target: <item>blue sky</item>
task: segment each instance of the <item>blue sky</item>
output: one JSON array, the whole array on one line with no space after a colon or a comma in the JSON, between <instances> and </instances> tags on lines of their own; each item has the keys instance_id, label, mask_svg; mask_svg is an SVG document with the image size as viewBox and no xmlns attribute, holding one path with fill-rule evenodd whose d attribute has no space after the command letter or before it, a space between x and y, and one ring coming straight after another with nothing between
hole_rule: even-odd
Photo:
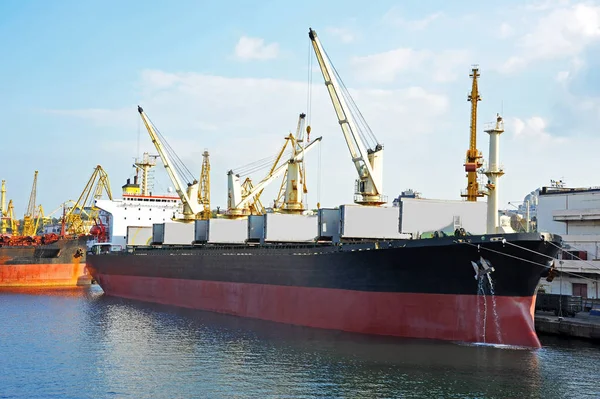
<instances>
[{"instance_id":1,"label":"blue sky","mask_svg":"<svg viewBox=\"0 0 600 399\"><path fill-rule=\"evenodd\" d=\"M76 199L97 163L108 171L115 194L133 171L130 164L139 151L153 151L146 132L140 126L136 105L140 103L193 173L199 174L203 149L211 151L213 206L226 204L226 170L275 153L285 135L295 127L298 112L306 112L308 27L313 27L379 140L385 144L384 192L391 198L409 186L431 198L457 198L466 181L462 165L468 144L469 106L465 98L470 89L469 72L471 64L480 64L482 101L479 108L478 148L486 155L488 143L483 127L502 111L507 127L501 141L501 158L507 173L501 180L501 202L520 200L531 190L563 177L570 186L598 185L599 72L600 3L583 1L508 1L501 4L462 2L379 1L366 4L362 1L304 2L300 5L276 1L250 2L66 1L57 2L33 1L4 1L0 3L0 47L4 52L0 68L0 113L2 120L0 178L7 180L8 197L14 199L18 216L24 213L34 171L39 170L38 199L48 213L66 199ZM355 173L318 69L313 72L312 128L314 136L323 136L320 171L316 169L318 154L309 154L309 202L330 206L351 202ZM155 191L163 191L171 185L163 171L157 169ZM316 198L316 174L321 174L320 198Z\"/></svg>"}]
</instances>

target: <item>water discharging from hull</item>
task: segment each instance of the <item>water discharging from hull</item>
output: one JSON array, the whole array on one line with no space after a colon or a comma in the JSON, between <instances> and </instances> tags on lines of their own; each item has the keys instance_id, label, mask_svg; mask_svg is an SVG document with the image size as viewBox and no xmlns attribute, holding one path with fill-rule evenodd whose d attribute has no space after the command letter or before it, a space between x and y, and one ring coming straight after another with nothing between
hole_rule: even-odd
<instances>
[{"instance_id":1,"label":"water discharging from hull","mask_svg":"<svg viewBox=\"0 0 600 399\"><path fill-rule=\"evenodd\" d=\"M478 299L477 314L478 323L477 328L477 334L481 339L481 343L487 343L486 335L488 307L488 298L486 286L489 284L489 297L491 302L492 312L494 320L494 326L496 338L496 343L501 344L502 342L499 318L497 310L497 303L494 290L493 280L489 273L483 273L478 276L478 297L483 303L483 313Z\"/></svg>"},{"instance_id":2,"label":"water discharging from hull","mask_svg":"<svg viewBox=\"0 0 600 399\"><path fill-rule=\"evenodd\" d=\"M490 293L492 301L492 307L494 319L495 329L496 335L498 342L496 343L502 344L502 340L500 327L499 318L497 310L497 306L492 277L488 274L487 273L487 277L490 287Z\"/></svg>"}]
</instances>

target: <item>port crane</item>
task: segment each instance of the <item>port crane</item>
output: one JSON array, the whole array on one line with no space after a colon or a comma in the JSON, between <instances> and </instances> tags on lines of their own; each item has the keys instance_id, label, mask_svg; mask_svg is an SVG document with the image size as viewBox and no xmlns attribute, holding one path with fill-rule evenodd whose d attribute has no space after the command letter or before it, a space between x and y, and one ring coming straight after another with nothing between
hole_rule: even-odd
<instances>
[{"instance_id":1,"label":"port crane","mask_svg":"<svg viewBox=\"0 0 600 399\"><path fill-rule=\"evenodd\" d=\"M286 172L290 181L289 176L293 176L299 174L299 164L302 163L304 155L311 150L321 141L321 137L316 139L301 150L291 154L290 159L276 167L282 157L289 138L294 138L291 134L286 139L286 143L278 155L268 175L255 186L249 183L247 178L244 186L240 182L240 176L231 170L228 173L228 208L226 212L227 217L234 218L245 217L249 215L259 215L264 213L262 205L257 206L256 200L260 195L266 186ZM290 193L288 197L293 198L293 194Z\"/></svg>"},{"instance_id":2,"label":"port crane","mask_svg":"<svg viewBox=\"0 0 600 399\"><path fill-rule=\"evenodd\" d=\"M348 91L345 87L322 46L316 32L309 28L309 36L327 88L346 142L359 177L355 184L355 191L354 202L363 205L382 205L388 201L383 194L383 145L379 143L358 109Z\"/></svg>"},{"instance_id":3,"label":"port crane","mask_svg":"<svg viewBox=\"0 0 600 399\"><path fill-rule=\"evenodd\" d=\"M471 103L470 132L469 148L466 154L466 161L464 165L467 176L468 185L464 193L460 196L466 198L466 201L475 202L479 197L483 197L484 193L480 190L477 176L479 168L483 166L482 154L477 148L477 107L478 103L481 99L478 89L478 79L480 75L478 66L473 66L472 70L469 76L472 78L472 89L466 100Z\"/></svg>"},{"instance_id":4,"label":"port crane","mask_svg":"<svg viewBox=\"0 0 600 399\"><path fill-rule=\"evenodd\" d=\"M179 175L185 172L191 177L191 174L172 149L164 139L145 113L142 107L138 106L138 111L141 117L153 143L174 186L183 204L183 219L176 221L189 222L201 218L203 214L204 210L199 200L199 182L195 179L187 183L187 188L185 188Z\"/></svg>"},{"instance_id":5,"label":"port crane","mask_svg":"<svg viewBox=\"0 0 600 399\"><path fill-rule=\"evenodd\" d=\"M0 194L0 234L6 234L8 229L8 210L6 202L6 181L2 179L1 183Z\"/></svg>"},{"instance_id":6,"label":"port crane","mask_svg":"<svg viewBox=\"0 0 600 399\"><path fill-rule=\"evenodd\" d=\"M39 218L39 212L35 204L36 200L37 184L38 171L36 170L34 173L34 178L27 209L23 221L23 225L22 236L35 236L37 231Z\"/></svg>"},{"instance_id":7,"label":"port crane","mask_svg":"<svg viewBox=\"0 0 600 399\"><path fill-rule=\"evenodd\" d=\"M63 221L66 227L66 232L70 235L77 235L90 234L94 232L100 233L104 232L105 226L98 225L99 217L99 210L94 204L96 200L101 198L104 192L107 194L108 199L112 200L112 195L108 175L100 165L97 165L75 204L66 212Z\"/></svg>"}]
</instances>

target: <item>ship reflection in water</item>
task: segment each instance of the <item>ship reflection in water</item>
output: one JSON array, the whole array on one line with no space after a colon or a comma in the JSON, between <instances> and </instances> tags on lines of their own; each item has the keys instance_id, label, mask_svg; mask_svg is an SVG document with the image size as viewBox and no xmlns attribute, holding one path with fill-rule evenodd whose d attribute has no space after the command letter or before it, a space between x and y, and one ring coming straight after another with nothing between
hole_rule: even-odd
<instances>
[{"instance_id":1,"label":"ship reflection in water","mask_svg":"<svg viewBox=\"0 0 600 399\"><path fill-rule=\"evenodd\" d=\"M366 336L304 328L107 297L96 287L46 291L36 289L0 291L0 354L0 397L32 398L41 397L115 398L128 397L177 398L197 397L216 398L284 397L447 398L538 398L597 398L600 355L598 348L584 342L546 341L542 350L502 349L486 346Z\"/></svg>"}]
</instances>

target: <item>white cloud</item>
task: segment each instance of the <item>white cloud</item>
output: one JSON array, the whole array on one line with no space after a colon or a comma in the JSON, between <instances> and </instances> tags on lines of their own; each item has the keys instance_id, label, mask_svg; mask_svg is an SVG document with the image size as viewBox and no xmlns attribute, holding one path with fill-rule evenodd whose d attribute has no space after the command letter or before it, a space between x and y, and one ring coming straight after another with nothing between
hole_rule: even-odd
<instances>
[{"instance_id":1,"label":"white cloud","mask_svg":"<svg viewBox=\"0 0 600 399\"><path fill-rule=\"evenodd\" d=\"M351 43L355 41L356 37L356 36L351 30L343 28L329 27L330 28L326 28L326 31L331 34L337 37L344 43Z\"/></svg>"},{"instance_id":2,"label":"white cloud","mask_svg":"<svg viewBox=\"0 0 600 399\"><path fill-rule=\"evenodd\" d=\"M400 8L395 6L390 9L383 17L383 21L391 25L405 28L409 30L416 31L423 30L427 28L432 22L443 16L443 12L438 12L428 15L423 18L411 20L406 19L402 14Z\"/></svg>"},{"instance_id":3,"label":"white cloud","mask_svg":"<svg viewBox=\"0 0 600 399\"><path fill-rule=\"evenodd\" d=\"M563 143L567 141L567 139L563 137L556 137L547 132L548 123L545 119L539 116L533 116L526 119L514 118L509 119L508 127L512 132L515 139L522 140L531 140L537 142L538 144L551 142L552 143Z\"/></svg>"},{"instance_id":4,"label":"white cloud","mask_svg":"<svg viewBox=\"0 0 600 399\"><path fill-rule=\"evenodd\" d=\"M514 29L510 24L506 23L502 23L499 30L498 35L501 39L505 39L511 37L514 33Z\"/></svg>"},{"instance_id":5,"label":"white cloud","mask_svg":"<svg viewBox=\"0 0 600 399\"><path fill-rule=\"evenodd\" d=\"M448 50L437 53L427 50L416 50L409 48L401 48L380 53L359 57L354 57L351 61L356 70L356 74L364 80L379 82L391 82L395 80L398 75L409 72L415 72L424 73L432 77L435 82L446 82L456 80L457 76L457 68L464 66L468 62L469 54L468 50Z\"/></svg>"},{"instance_id":6,"label":"white cloud","mask_svg":"<svg viewBox=\"0 0 600 399\"><path fill-rule=\"evenodd\" d=\"M244 36L242 36L239 40L235 47L235 53L236 57L242 60L246 60L257 59L262 60L269 59L273 59L277 57L279 53L279 47L278 43L265 44L264 38L255 38Z\"/></svg>"},{"instance_id":7,"label":"white cloud","mask_svg":"<svg viewBox=\"0 0 600 399\"><path fill-rule=\"evenodd\" d=\"M588 46L594 42L600 40L600 6L583 3L567 6L562 4L558 6L539 8L546 11L534 24L531 31L518 39L517 44L520 53L512 56L498 69L502 72L508 73L516 71L534 61L558 59L577 56Z\"/></svg>"}]
</instances>

